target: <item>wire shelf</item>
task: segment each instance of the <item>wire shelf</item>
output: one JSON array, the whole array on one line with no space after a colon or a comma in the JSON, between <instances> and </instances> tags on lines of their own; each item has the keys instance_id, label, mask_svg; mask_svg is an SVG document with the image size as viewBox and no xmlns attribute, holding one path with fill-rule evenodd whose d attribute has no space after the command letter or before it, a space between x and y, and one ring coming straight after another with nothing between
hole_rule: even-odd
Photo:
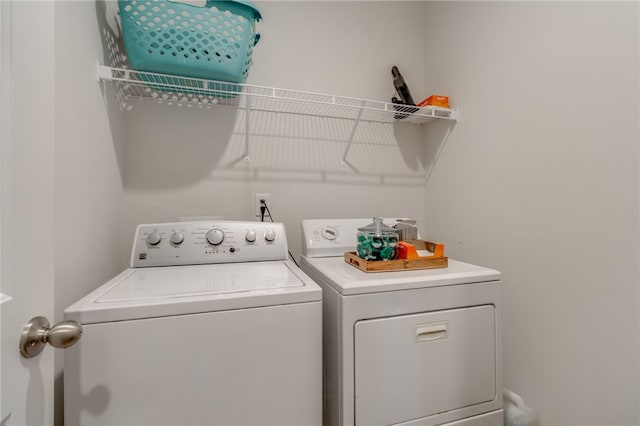
<instances>
[{"instance_id":1,"label":"wire shelf","mask_svg":"<svg viewBox=\"0 0 640 426\"><path fill-rule=\"evenodd\" d=\"M150 99L163 103L201 107L210 107L216 105L225 105L240 108L249 108L254 111L263 111L306 115L371 122L424 124L435 119L459 120L458 110L430 106L421 108L384 102L345 97L244 84L240 84L137 71L128 69L114 68L98 64L97 80L112 81L119 87L121 95L125 98Z\"/></svg>"}]
</instances>

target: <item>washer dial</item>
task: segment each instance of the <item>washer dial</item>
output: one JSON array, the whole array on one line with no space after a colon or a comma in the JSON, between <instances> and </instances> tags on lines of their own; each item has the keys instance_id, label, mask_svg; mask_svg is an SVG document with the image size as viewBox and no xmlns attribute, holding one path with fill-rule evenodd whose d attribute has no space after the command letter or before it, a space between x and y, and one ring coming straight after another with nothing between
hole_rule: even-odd
<instances>
[{"instance_id":1,"label":"washer dial","mask_svg":"<svg viewBox=\"0 0 640 426\"><path fill-rule=\"evenodd\" d=\"M273 229L269 229L265 231L265 237L264 235L265 240L269 242L273 242L275 240L276 236L276 234L274 230Z\"/></svg>"},{"instance_id":2,"label":"washer dial","mask_svg":"<svg viewBox=\"0 0 640 426\"><path fill-rule=\"evenodd\" d=\"M221 229L217 228L213 228L207 232L206 237L207 242L212 245L218 245L223 242L224 238L224 233Z\"/></svg>"},{"instance_id":3,"label":"washer dial","mask_svg":"<svg viewBox=\"0 0 640 426\"><path fill-rule=\"evenodd\" d=\"M252 243L256 241L256 234L255 230L248 230L246 233L245 238L247 242L251 242Z\"/></svg>"},{"instance_id":4,"label":"washer dial","mask_svg":"<svg viewBox=\"0 0 640 426\"><path fill-rule=\"evenodd\" d=\"M170 235L170 240L171 244L176 245L176 246L182 244L184 240L184 234L181 232L173 232L171 236Z\"/></svg>"},{"instance_id":5,"label":"washer dial","mask_svg":"<svg viewBox=\"0 0 640 426\"><path fill-rule=\"evenodd\" d=\"M154 231L147 236L147 242L150 246L154 246L158 245L161 241L161 237L159 233L155 231Z\"/></svg>"}]
</instances>

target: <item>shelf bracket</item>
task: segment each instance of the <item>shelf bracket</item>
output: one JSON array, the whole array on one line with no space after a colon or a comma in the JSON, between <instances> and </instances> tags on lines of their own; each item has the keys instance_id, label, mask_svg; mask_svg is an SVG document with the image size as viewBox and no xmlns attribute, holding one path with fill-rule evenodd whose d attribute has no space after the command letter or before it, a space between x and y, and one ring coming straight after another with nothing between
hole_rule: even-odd
<instances>
[{"instance_id":1,"label":"shelf bracket","mask_svg":"<svg viewBox=\"0 0 640 426\"><path fill-rule=\"evenodd\" d=\"M111 68L102 65L98 62L97 61L97 66L96 79L99 83L101 80L105 80L110 81L112 78L112 73Z\"/></svg>"},{"instance_id":2,"label":"shelf bracket","mask_svg":"<svg viewBox=\"0 0 640 426\"><path fill-rule=\"evenodd\" d=\"M348 162L346 160L349 151L358 126L362 116L364 110L365 102L362 102L362 108L359 109L357 116L352 127L347 146L343 155L341 164L344 169L348 166Z\"/></svg>"}]
</instances>

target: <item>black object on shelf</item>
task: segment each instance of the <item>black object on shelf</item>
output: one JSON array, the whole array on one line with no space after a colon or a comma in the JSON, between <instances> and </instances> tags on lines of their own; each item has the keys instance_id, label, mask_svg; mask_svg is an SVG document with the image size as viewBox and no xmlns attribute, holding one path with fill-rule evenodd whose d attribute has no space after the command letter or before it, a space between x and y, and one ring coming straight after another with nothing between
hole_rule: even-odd
<instances>
[{"instance_id":1,"label":"black object on shelf","mask_svg":"<svg viewBox=\"0 0 640 426\"><path fill-rule=\"evenodd\" d=\"M393 84L398 96L391 99L394 106L394 110L398 112L394 116L395 119L401 119L405 118L412 113L420 109L416 107L408 87L397 66L393 66L391 71L393 78Z\"/></svg>"},{"instance_id":2,"label":"black object on shelf","mask_svg":"<svg viewBox=\"0 0 640 426\"><path fill-rule=\"evenodd\" d=\"M414 105L410 105L402 103L398 98L394 97L392 99L393 107L396 112L394 115L395 119L399 120L407 117L420 109Z\"/></svg>"},{"instance_id":3,"label":"black object on shelf","mask_svg":"<svg viewBox=\"0 0 640 426\"><path fill-rule=\"evenodd\" d=\"M393 66L392 69L393 83L401 103L409 105L415 105L412 97L408 87L406 83L397 66Z\"/></svg>"}]
</instances>

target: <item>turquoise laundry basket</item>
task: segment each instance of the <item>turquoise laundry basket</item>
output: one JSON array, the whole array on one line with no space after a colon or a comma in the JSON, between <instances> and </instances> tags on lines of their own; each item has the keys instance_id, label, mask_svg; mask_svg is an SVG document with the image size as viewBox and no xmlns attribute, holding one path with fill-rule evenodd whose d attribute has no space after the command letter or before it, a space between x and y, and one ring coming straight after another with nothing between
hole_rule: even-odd
<instances>
[{"instance_id":1,"label":"turquoise laundry basket","mask_svg":"<svg viewBox=\"0 0 640 426\"><path fill-rule=\"evenodd\" d=\"M245 83L252 63L252 51L261 36L256 31L255 23L262 19L259 9L249 1L220 1L134 0L119 0L118 2L125 47L131 66L134 70L167 74L233 83ZM181 79L172 79L172 84L182 84Z\"/></svg>"}]
</instances>

